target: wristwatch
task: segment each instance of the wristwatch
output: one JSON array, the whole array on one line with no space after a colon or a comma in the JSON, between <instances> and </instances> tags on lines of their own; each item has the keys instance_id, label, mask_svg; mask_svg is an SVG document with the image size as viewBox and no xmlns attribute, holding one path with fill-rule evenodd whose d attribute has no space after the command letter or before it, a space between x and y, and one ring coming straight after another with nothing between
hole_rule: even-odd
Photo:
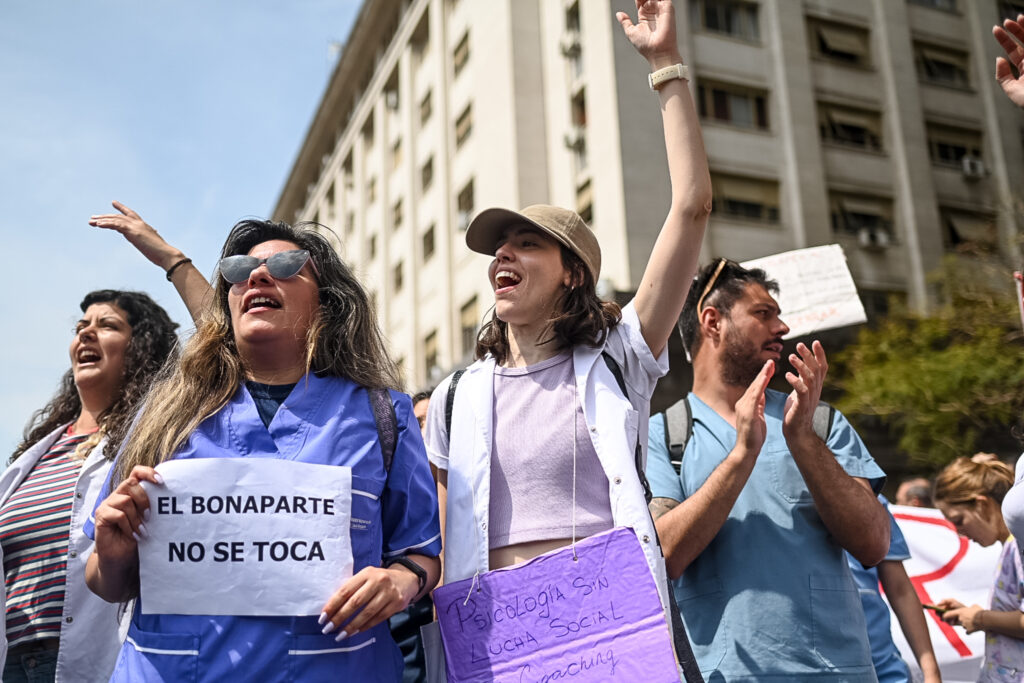
<instances>
[{"instance_id":1,"label":"wristwatch","mask_svg":"<svg viewBox=\"0 0 1024 683\"><path fill-rule=\"evenodd\" d=\"M415 574L418 580L419 585L416 596L419 596L423 591L427 582L427 572L419 565L408 557L401 556L388 559L386 568L390 568L393 564L399 564L405 567Z\"/></svg>"},{"instance_id":2,"label":"wristwatch","mask_svg":"<svg viewBox=\"0 0 1024 683\"><path fill-rule=\"evenodd\" d=\"M648 74L649 85L652 91L656 91L668 81L676 79L689 80L689 68L682 63L678 63L658 70Z\"/></svg>"}]
</instances>

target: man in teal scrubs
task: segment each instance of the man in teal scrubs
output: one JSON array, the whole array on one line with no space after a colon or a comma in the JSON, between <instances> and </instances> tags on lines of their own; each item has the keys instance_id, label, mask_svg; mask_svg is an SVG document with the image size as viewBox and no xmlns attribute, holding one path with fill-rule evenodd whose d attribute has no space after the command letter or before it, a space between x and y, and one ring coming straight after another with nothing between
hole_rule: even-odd
<instances>
[{"instance_id":1,"label":"man in teal scrubs","mask_svg":"<svg viewBox=\"0 0 1024 683\"><path fill-rule=\"evenodd\" d=\"M860 599L844 557L844 548L867 567L882 561L889 546L889 516L874 497L885 477L848 421L839 412L832 414L825 441L817 435L813 422L828 364L820 343L800 344L787 359L790 395L766 389L782 358L782 338L788 331L772 293L778 288L761 270L748 270L730 261L722 260L703 269L694 283L679 323L685 344L693 356L694 386L689 398L693 426L678 471L669 460L662 415L651 419L647 473L655 497L652 505L667 564L698 663L707 681L875 680Z\"/></svg>"}]
</instances>

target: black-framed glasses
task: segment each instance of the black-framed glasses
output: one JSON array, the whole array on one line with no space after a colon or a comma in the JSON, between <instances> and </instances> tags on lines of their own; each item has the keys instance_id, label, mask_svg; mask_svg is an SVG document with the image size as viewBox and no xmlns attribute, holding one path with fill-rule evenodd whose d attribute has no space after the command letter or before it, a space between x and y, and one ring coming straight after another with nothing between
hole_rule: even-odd
<instances>
[{"instance_id":1,"label":"black-framed glasses","mask_svg":"<svg viewBox=\"0 0 1024 683\"><path fill-rule=\"evenodd\" d=\"M235 255L222 258L218 264L218 269L222 277L228 282L234 284L246 281L254 270L265 263L271 276L277 279L286 279L296 276L308 262L318 278L319 273L309 251L300 249L277 252L266 258L259 258L248 255Z\"/></svg>"}]
</instances>

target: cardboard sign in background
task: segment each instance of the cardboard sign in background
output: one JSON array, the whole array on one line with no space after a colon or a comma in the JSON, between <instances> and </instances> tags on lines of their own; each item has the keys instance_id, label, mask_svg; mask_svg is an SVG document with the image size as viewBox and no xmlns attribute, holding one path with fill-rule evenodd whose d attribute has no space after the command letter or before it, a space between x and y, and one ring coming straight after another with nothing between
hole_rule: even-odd
<instances>
[{"instance_id":1,"label":"cardboard sign in background","mask_svg":"<svg viewBox=\"0 0 1024 683\"><path fill-rule=\"evenodd\" d=\"M618 681L658 683L679 681L673 649L658 592L638 539L632 529L617 528L576 543L576 560L571 547L557 550L516 566L484 573L478 577L445 585L433 592L446 656L449 683L487 680L527 683L565 679L580 683Z\"/></svg>"},{"instance_id":2,"label":"cardboard sign in background","mask_svg":"<svg viewBox=\"0 0 1024 683\"><path fill-rule=\"evenodd\" d=\"M145 523L149 534L139 542L141 607L144 614L173 614L293 616L318 615L327 599L352 575L353 559L350 536L351 498L351 468L312 464L269 458L206 458L167 461L156 468L166 482L161 487L143 482L150 500L150 519Z\"/></svg>"}]
</instances>

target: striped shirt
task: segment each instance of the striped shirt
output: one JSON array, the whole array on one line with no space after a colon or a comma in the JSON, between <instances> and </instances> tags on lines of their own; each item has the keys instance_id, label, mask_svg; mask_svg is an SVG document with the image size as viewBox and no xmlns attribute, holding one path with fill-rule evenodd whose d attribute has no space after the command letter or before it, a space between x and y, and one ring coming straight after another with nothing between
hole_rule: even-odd
<instances>
[{"instance_id":1,"label":"striped shirt","mask_svg":"<svg viewBox=\"0 0 1024 683\"><path fill-rule=\"evenodd\" d=\"M90 434L85 433L61 436L39 460L27 477L0 509L0 545L3 551L3 566L6 589L6 635L9 647L36 640L59 637L66 582L66 564L73 499L82 461L73 457L74 451Z\"/></svg>"}]
</instances>

